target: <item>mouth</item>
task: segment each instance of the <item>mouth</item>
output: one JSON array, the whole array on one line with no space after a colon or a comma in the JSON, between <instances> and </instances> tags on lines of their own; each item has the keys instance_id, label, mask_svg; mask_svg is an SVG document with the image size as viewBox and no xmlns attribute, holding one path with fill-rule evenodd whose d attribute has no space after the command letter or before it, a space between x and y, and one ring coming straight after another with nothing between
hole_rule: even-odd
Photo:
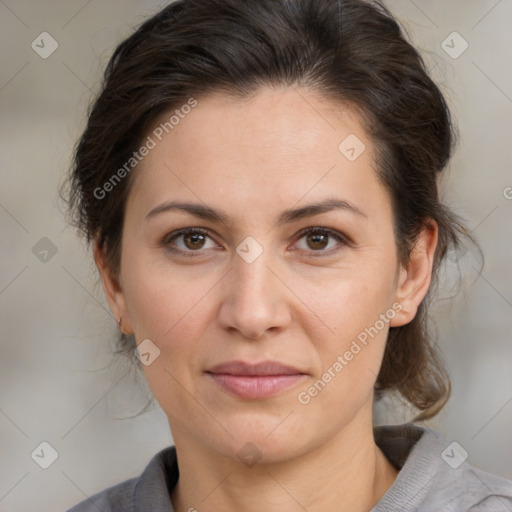
<instances>
[{"instance_id":1,"label":"mouth","mask_svg":"<svg viewBox=\"0 0 512 512\"><path fill-rule=\"evenodd\" d=\"M267 361L256 364L251 364L240 361L232 361L215 366L205 373L220 387L231 394L246 399L259 399L274 396L289 389L294 386L299 382L306 378L306 374L296 368L274 361Z\"/></svg>"}]
</instances>

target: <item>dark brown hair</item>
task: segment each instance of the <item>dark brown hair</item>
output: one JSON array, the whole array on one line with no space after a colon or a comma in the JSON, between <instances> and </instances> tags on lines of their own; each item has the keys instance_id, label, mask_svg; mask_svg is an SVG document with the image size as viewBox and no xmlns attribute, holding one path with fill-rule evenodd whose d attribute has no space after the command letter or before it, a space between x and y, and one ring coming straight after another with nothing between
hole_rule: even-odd
<instances>
[{"instance_id":1,"label":"dark brown hair","mask_svg":"<svg viewBox=\"0 0 512 512\"><path fill-rule=\"evenodd\" d=\"M307 87L329 100L356 108L377 151L377 174L390 193L393 208L395 237L399 262L405 264L422 228L432 219L438 224L439 232L430 290L412 321L406 325L390 329L382 366L376 383L376 399L389 390L395 390L420 411L419 420L433 417L447 401L450 393L450 382L428 328L428 304L437 282L438 269L450 246L457 249L463 236L475 242L461 220L439 200L437 178L449 160L453 143L453 131L449 111L440 90L430 78L420 55L407 41L396 21L381 3L355 0L176 0L145 22L115 49L106 69L101 91L90 109L87 126L75 150L73 169L65 186L71 221L90 242L96 238L115 274L119 271L124 209L136 168L114 183L107 194L97 193L139 148L154 123L166 112L213 92L221 92L246 99L266 85ZM134 338L121 335L121 349L132 352L135 344Z\"/></svg>"}]
</instances>

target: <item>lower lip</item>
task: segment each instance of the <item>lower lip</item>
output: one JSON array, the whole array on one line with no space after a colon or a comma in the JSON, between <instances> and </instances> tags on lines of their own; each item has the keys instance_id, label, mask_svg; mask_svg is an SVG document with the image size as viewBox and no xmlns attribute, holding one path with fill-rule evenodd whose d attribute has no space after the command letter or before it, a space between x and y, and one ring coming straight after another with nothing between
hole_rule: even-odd
<instances>
[{"instance_id":1,"label":"lower lip","mask_svg":"<svg viewBox=\"0 0 512 512\"><path fill-rule=\"evenodd\" d=\"M267 398L276 395L281 392L294 386L306 376L303 374L281 375L255 376L208 373L218 385L229 392L239 397L249 399Z\"/></svg>"}]
</instances>

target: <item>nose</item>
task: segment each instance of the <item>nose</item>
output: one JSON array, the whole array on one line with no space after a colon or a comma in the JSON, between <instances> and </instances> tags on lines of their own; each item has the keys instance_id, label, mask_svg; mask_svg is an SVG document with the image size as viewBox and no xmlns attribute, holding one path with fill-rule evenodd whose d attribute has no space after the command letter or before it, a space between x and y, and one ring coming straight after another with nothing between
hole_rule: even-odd
<instances>
[{"instance_id":1,"label":"nose","mask_svg":"<svg viewBox=\"0 0 512 512\"><path fill-rule=\"evenodd\" d=\"M223 299L219 313L219 321L223 329L238 333L246 339L259 340L267 334L281 332L290 322L291 317L290 308L290 292L279 276L265 250L255 261L249 263L236 254L234 258L233 267L224 280L224 290Z\"/></svg>"}]
</instances>

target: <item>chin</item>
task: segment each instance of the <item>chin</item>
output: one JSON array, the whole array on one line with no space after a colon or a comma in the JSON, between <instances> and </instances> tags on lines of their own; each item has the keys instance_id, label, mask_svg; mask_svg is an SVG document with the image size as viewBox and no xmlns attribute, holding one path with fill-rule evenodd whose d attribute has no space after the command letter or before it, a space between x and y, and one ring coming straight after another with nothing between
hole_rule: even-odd
<instances>
[{"instance_id":1,"label":"chin","mask_svg":"<svg viewBox=\"0 0 512 512\"><path fill-rule=\"evenodd\" d=\"M282 417L279 421L274 418L266 419L260 415L242 415L238 421L222 423L233 437L227 435L220 439L210 439L211 445L220 455L241 462L247 466L251 466L257 463L273 464L289 460L300 455L308 450L303 434L298 432L296 426L287 418L280 424Z\"/></svg>"}]
</instances>

